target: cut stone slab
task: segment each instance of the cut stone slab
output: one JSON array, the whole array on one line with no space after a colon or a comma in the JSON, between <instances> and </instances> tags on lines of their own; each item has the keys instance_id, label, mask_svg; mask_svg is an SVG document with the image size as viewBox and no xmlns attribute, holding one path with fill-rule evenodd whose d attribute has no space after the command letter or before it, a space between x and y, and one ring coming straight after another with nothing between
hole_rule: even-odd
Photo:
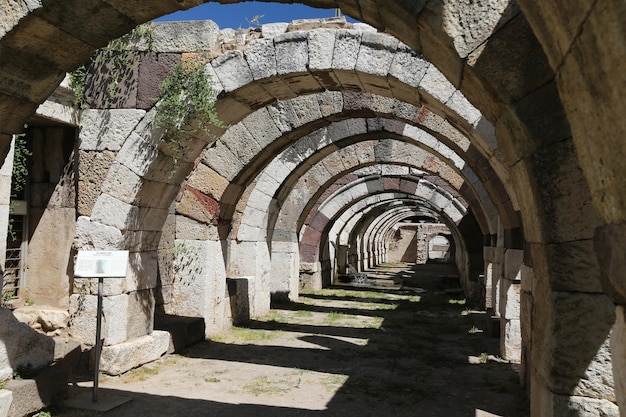
<instances>
[{"instance_id":1,"label":"cut stone slab","mask_svg":"<svg viewBox=\"0 0 626 417\"><path fill-rule=\"evenodd\" d=\"M7 417L12 401L13 396L12 392L8 390L4 389L0 390L0 417Z\"/></svg>"},{"instance_id":2,"label":"cut stone slab","mask_svg":"<svg viewBox=\"0 0 626 417\"><path fill-rule=\"evenodd\" d=\"M159 358L167 352L170 345L170 335L167 331L155 330L151 334L139 337L119 344L103 347L100 362L100 371L110 375L119 375L132 369L155 360Z\"/></svg>"},{"instance_id":3,"label":"cut stone slab","mask_svg":"<svg viewBox=\"0 0 626 417\"><path fill-rule=\"evenodd\" d=\"M197 342L204 340L205 336L205 322L203 317L189 317L166 315L157 315L155 318L155 329L165 331L170 334L170 340L168 353L173 353L178 351Z\"/></svg>"},{"instance_id":4,"label":"cut stone slab","mask_svg":"<svg viewBox=\"0 0 626 417\"><path fill-rule=\"evenodd\" d=\"M7 415L9 417L20 417L31 414L48 406L56 399L63 398L67 389L67 375L64 369L56 367L52 367L42 371L32 379L12 380L6 384L5 389L11 391L13 399Z\"/></svg>"}]
</instances>

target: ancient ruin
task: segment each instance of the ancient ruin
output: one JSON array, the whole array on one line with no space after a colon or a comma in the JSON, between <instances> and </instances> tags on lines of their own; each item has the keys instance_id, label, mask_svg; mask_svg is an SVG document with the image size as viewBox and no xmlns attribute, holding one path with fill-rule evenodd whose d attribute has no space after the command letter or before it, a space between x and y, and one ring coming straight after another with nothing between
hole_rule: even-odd
<instances>
[{"instance_id":1,"label":"ancient ruin","mask_svg":"<svg viewBox=\"0 0 626 417\"><path fill-rule=\"evenodd\" d=\"M0 24L0 157L0 230L7 232L0 245L4 280L0 327L0 382L24 367L39 369L94 346L97 279L73 277L77 250L128 250L130 259L126 278L105 281L102 372L117 375L175 350L178 340L170 324L182 316L185 330L194 341L226 331L232 324L267 315L272 302L297 301L300 292L350 281L383 262L453 263L459 274L452 277L468 300L487 309L500 336L500 356L521 366L521 381L530 399L531 416L626 416L626 289L620 268L625 261L626 173L622 92L626 91L626 3L616 0L602 2L456 1L302 0L313 7L336 8L364 24L336 18L264 25L255 29L221 29L211 21L152 23L120 52L123 76L117 77L112 61L91 58L100 47L157 17L204 2L170 0L148 5L134 0L96 0L85 2L0 0L4 18ZM179 62L199 62L213 88L215 111L222 124L205 129L184 129L171 141L157 124L159 85ZM92 59L81 93L67 75ZM0 388L0 415L10 408L12 393ZM21 165L29 167L26 179L14 174ZM73 105L78 94L85 94L81 109Z\"/></svg>"}]
</instances>

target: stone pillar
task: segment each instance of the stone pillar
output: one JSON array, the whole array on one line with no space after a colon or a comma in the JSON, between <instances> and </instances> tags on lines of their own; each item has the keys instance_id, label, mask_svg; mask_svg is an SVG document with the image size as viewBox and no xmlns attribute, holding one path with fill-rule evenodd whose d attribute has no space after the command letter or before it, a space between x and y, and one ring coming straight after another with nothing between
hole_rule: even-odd
<instances>
[{"instance_id":1,"label":"stone pillar","mask_svg":"<svg viewBox=\"0 0 626 417\"><path fill-rule=\"evenodd\" d=\"M626 279L624 279L624 266L626 262L626 223L604 225L596 229L594 238L593 247L599 263L601 274L602 289L608 295L615 305L616 320L612 331L610 343L612 360L613 376L615 385L616 399L621 417L626 417Z\"/></svg>"},{"instance_id":2,"label":"stone pillar","mask_svg":"<svg viewBox=\"0 0 626 417\"><path fill-rule=\"evenodd\" d=\"M254 289L253 294L250 294L251 299L250 310L251 317L261 317L269 313L270 309L270 273L271 263L269 249L266 242L243 241L240 242L232 240L229 243L229 252L227 270L227 276L232 278L243 277L254 277Z\"/></svg>"},{"instance_id":3,"label":"stone pillar","mask_svg":"<svg viewBox=\"0 0 626 417\"><path fill-rule=\"evenodd\" d=\"M417 239L416 260L416 264L426 264L428 260L428 252L427 231L425 225L419 225L417 230L417 234L416 241Z\"/></svg>"},{"instance_id":4,"label":"stone pillar","mask_svg":"<svg viewBox=\"0 0 626 417\"><path fill-rule=\"evenodd\" d=\"M229 306L226 302L226 275L222 250L222 245L220 241L206 240L176 239L172 249L173 255L172 271L173 277L171 288L168 292L169 302L164 304L164 313L172 315L194 317L203 317L205 321L205 333L207 337L221 332L230 324L226 317L230 315Z\"/></svg>"},{"instance_id":5,"label":"stone pillar","mask_svg":"<svg viewBox=\"0 0 626 417\"><path fill-rule=\"evenodd\" d=\"M272 242L271 269L270 277L271 281L270 288L272 298L281 301L297 301L299 288L299 275L300 271L299 264L299 250L298 243L294 242Z\"/></svg>"},{"instance_id":6,"label":"stone pillar","mask_svg":"<svg viewBox=\"0 0 626 417\"><path fill-rule=\"evenodd\" d=\"M504 253L504 273L501 280L500 299L499 311L501 328L500 333L500 352L504 359L519 363L521 360L521 354L522 342L520 322L520 302L521 280L522 279L521 270L523 259L523 250L513 249L507 249Z\"/></svg>"}]
</instances>

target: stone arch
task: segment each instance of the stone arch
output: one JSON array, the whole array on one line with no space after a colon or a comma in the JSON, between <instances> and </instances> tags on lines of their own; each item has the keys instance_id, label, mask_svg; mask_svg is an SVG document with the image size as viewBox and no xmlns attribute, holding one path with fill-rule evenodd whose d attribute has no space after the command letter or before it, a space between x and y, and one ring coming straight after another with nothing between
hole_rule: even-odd
<instances>
[{"instance_id":1,"label":"stone arch","mask_svg":"<svg viewBox=\"0 0 626 417\"><path fill-rule=\"evenodd\" d=\"M529 193L521 198L522 216L526 219L525 230L533 255L533 264L542 277L537 295L560 289L554 297L570 295L577 290L561 274L559 256L591 250L593 229L599 225L597 243L615 251L602 259L607 278L606 287L615 301L623 305L622 277L611 272L610 266L624 251L611 238L621 230L626 211L622 189L624 144L619 140L626 130L621 114L622 105L621 90L625 72L615 59L621 49L603 47L608 44L623 47L623 18L626 7L621 1L583 5L548 2L538 7L532 2L521 0L522 13L516 13L516 5L505 2L496 7L481 11L482 3L462 4L443 2L436 5L410 5L400 2L363 2L361 6L340 2L343 12L391 32L437 65L491 121L498 119L499 141L515 145L506 160L517 162L514 177L516 188ZM164 3L150 9L133 2L113 6L103 2L90 3L86 10L68 2L51 5L5 1L2 8L14 11L2 24L2 46L14 52L2 84L3 152L11 134L17 131L34 108L50 93L65 71L86 60L94 48L127 31L136 24L175 10L176 3ZM608 331L604 324L600 335L588 336L582 359L559 360L560 347L542 336L571 324L557 302L549 297L537 311L546 313L548 330L539 327L533 340L544 341L542 346L533 345L533 352L552 352L544 373L535 372L537 389L533 391L535 414L558 415L567 407L564 402L580 403L593 394L577 385L580 376L598 348L598 342ZM587 297L573 294L583 306L582 311L594 317L594 304L605 305L601 300L602 290L595 285L594 260L591 267L581 268L575 276L584 283ZM561 103L566 104L561 125L542 133L534 121L549 113L552 122L558 119ZM590 217L578 233L563 234L561 222L569 222ZM585 206L581 216L558 220L563 208ZM602 222L590 216L587 204L592 198L602 217ZM477 20L483 30L472 31L473 26L462 23L475 15L488 17ZM561 188L550 186L554 178L571 177L571 184ZM553 167L543 172L548 160L562 150L564 154ZM572 122L576 147L572 145L563 126ZM29 50L20 46L32 36L39 41ZM555 75L548 69L542 51L547 53L551 67L562 82L554 83ZM34 78L29 82L15 82L18 74ZM576 369L562 379L557 369ZM587 321L611 322L609 315ZM557 335L563 340L575 339L574 335ZM50 33L44 40L31 34ZM534 217L544 224L528 225ZM597 117L597 108L603 108L604 117ZM585 174L578 172L577 155ZM337 5L324 2L314 4L330 7ZM574 192L578 184L582 190L579 197ZM592 193L587 191L586 180L592 185ZM573 392L583 398L565 397ZM587 62L599 63L590 69ZM546 103L533 109L532 104Z\"/></svg>"}]
</instances>

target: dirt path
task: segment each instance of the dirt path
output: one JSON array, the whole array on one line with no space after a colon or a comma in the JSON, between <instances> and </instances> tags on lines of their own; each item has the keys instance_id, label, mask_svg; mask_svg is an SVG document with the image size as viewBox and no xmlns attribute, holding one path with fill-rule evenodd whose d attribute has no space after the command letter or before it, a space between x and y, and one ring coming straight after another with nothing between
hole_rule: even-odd
<instances>
[{"instance_id":1,"label":"dirt path","mask_svg":"<svg viewBox=\"0 0 626 417\"><path fill-rule=\"evenodd\" d=\"M514 366L497 359L497 340L489 337L483 331L484 314L474 311L460 299L445 292L441 276L450 272L443 266L431 266L418 269L409 265L387 265L369 274L370 282L378 288L359 287L344 289L338 288L302 294L300 302L277 307L268 317L233 330L230 334L192 346L180 354L169 356L117 378L103 378L100 394L133 397L131 401L104 414L68 409L52 413L54 417L103 415L109 417L154 416L262 416L280 417L297 416L426 416L465 417L492 416L523 417L528 415L524 392L520 387ZM86 388L72 387L71 396Z\"/></svg>"}]
</instances>

